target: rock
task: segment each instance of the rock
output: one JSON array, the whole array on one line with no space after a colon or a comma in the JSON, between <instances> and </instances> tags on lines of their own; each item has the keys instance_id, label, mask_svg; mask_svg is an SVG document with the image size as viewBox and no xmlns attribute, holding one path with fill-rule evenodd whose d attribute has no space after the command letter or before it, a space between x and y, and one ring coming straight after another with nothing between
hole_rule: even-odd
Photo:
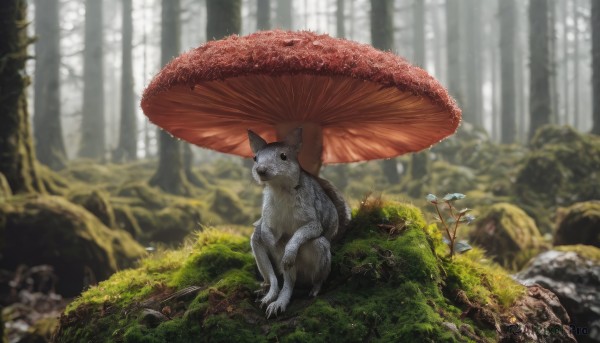
<instances>
[{"instance_id":1,"label":"rock","mask_svg":"<svg viewBox=\"0 0 600 343\"><path fill-rule=\"evenodd\" d=\"M81 292L85 285L84 277L91 283L105 279L120 268L131 266L135 260L145 254L144 248L134 241L128 233L118 230L112 230L103 225L96 217L83 208L57 196L14 197L10 202L0 203L0 232L3 232L5 245L0 263L0 268L14 270L22 263L31 266L45 264L51 265L59 279L56 291L64 295L73 295Z\"/></svg>"},{"instance_id":2,"label":"rock","mask_svg":"<svg viewBox=\"0 0 600 343\"><path fill-rule=\"evenodd\" d=\"M245 211L242 203L238 196L225 188L217 188L214 194L214 199L211 208L212 211L224 218L229 222L235 224L250 224L250 217Z\"/></svg>"},{"instance_id":3,"label":"rock","mask_svg":"<svg viewBox=\"0 0 600 343\"><path fill-rule=\"evenodd\" d=\"M472 243L484 248L491 257L496 261L506 267L517 270L531 257L532 257L545 247L543 239L532 218L527 215L523 210L509 203L499 203L493 205L476 220L476 228L469 233L469 238Z\"/></svg>"},{"instance_id":4,"label":"rock","mask_svg":"<svg viewBox=\"0 0 600 343\"><path fill-rule=\"evenodd\" d=\"M125 270L85 292L70 305L61 317L56 342L104 341L109 340L131 342L171 342L208 341L212 342L323 341L357 342L368 341L397 342L494 342L507 335L501 331L519 300L526 296L526 288L516 282L500 267L482 260L484 256L476 250L447 259L447 250L437 229L427 225L420 211L413 206L371 199L363 202L360 208L355 210L351 227L344 238L333 246L332 272L321 293L316 298L307 298L305 291L298 287L286 312L276 318L266 319L264 311L257 305L255 291L260 288L247 234L241 235L226 227L206 229L196 237L198 241L179 250L163 252L142 260L138 269ZM167 320L153 311L150 316L158 320L149 325L139 322L145 307L166 315ZM524 317L522 325L533 325L532 321ZM540 317L531 317L543 323L548 322ZM462 294L460 301L453 295Z\"/></svg>"},{"instance_id":5,"label":"rock","mask_svg":"<svg viewBox=\"0 0 600 343\"><path fill-rule=\"evenodd\" d=\"M595 201L577 203L566 209L560 209L557 218L558 226L554 238L554 245L567 245L582 244L591 245L600 248L600 201Z\"/></svg>"},{"instance_id":6,"label":"rock","mask_svg":"<svg viewBox=\"0 0 600 343\"><path fill-rule=\"evenodd\" d=\"M528 286L526 296L520 299L511 308L510 315L507 322L502 327L502 335L499 342L511 343L530 342L577 342L568 325L569 317L554 293L538 285Z\"/></svg>"},{"instance_id":7,"label":"rock","mask_svg":"<svg viewBox=\"0 0 600 343\"><path fill-rule=\"evenodd\" d=\"M600 249L589 246L562 246L541 254L532 260L523 271L519 272L516 277L525 284L532 284L536 283L552 291L558 298L568 313L571 319L571 326L579 342L600 342L600 298L597 293L600 288Z\"/></svg>"},{"instance_id":8,"label":"rock","mask_svg":"<svg viewBox=\"0 0 600 343\"><path fill-rule=\"evenodd\" d=\"M72 194L68 197L70 201L83 207L95 216L106 226L113 229L117 228L114 211L112 206L108 199L109 195L103 191L95 190L87 190L83 191L79 191Z\"/></svg>"},{"instance_id":9,"label":"rock","mask_svg":"<svg viewBox=\"0 0 600 343\"><path fill-rule=\"evenodd\" d=\"M160 324L160 323L165 321L169 319L165 316L165 315L158 311L151 309L143 309L139 317L139 322L144 325L150 328L154 328Z\"/></svg>"}]
</instances>

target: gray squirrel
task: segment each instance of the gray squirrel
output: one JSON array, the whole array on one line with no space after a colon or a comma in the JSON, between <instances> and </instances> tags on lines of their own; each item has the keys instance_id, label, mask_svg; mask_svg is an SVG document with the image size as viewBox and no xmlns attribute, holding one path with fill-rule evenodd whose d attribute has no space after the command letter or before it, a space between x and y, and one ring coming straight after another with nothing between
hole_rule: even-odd
<instances>
[{"instance_id":1,"label":"gray squirrel","mask_svg":"<svg viewBox=\"0 0 600 343\"><path fill-rule=\"evenodd\" d=\"M257 134L248 130L251 149L255 155L252 173L255 180L264 187L263 196L262 216L255 224L255 229L251 237L251 245L259 271L264 281L263 286L269 288L265 295L260 301L262 306L267 305L266 314L268 318L286 310L296 283L311 287L309 296L316 296L330 272L331 266L330 242L342 233L350 220L350 210L339 191L328 181L312 175L303 170L297 160L302 141L302 128L296 128L283 141L269 144ZM277 274L283 274L283 286L280 291Z\"/></svg>"}]
</instances>

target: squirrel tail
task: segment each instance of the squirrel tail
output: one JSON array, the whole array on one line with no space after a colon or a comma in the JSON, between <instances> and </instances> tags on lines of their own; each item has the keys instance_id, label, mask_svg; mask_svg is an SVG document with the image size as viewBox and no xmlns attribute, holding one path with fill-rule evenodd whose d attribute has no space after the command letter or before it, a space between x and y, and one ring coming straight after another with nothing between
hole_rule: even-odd
<instances>
[{"instance_id":1,"label":"squirrel tail","mask_svg":"<svg viewBox=\"0 0 600 343\"><path fill-rule=\"evenodd\" d=\"M343 197L340 191L329 181L325 179L318 177L314 177L318 183L323 189L326 194L330 199L333 203L336 209L338 216L338 230L331 239L331 241L336 241L340 239L344 236L347 229L349 225L351 218L351 211L349 206Z\"/></svg>"}]
</instances>

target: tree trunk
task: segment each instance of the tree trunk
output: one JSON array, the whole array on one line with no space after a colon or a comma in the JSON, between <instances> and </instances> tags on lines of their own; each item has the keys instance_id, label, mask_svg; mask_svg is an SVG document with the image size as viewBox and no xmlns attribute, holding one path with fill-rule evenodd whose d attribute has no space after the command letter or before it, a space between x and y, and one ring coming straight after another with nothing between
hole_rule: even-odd
<instances>
[{"instance_id":1,"label":"tree trunk","mask_svg":"<svg viewBox=\"0 0 600 343\"><path fill-rule=\"evenodd\" d=\"M593 127L591 133L598 135L600 135L600 2L595 0L591 0L591 25L592 47L592 64L593 110Z\"/></svg>"},{"instance_id":2,"label":"tree trunk","mask_svg":"<svg viewBox=\"0 0 600 343\"><path fill-rule=\"evenodd\" d=\"M558 123L558 112L557 114L558 106L558 82L563 82L557 78L557 53L556 16L556 9L557 5L556 1L552 1L548 4L549 8L549 20L548 24L549 40L549 55L550 77L550 91L552 104L551 106L554 110L550 119L550 123Z\"/></svg>"},{"instance_id":3,"label":"tree trunk","mask_svg":"<svg viewBox=\"0 0 600 343\"><path fill-rule=\"evenodd\" d=\"M413 63L425 69L426 59L426 52L425 45L426 47L425 28L425 0L415 0L413 9L414 11L413 23L414 25L413 30L414 34L413 38L414 38L413 44L414 52Z\"/></svg>"},{"instance_id":4,"label":"tree trunk","mask_svg":"<svg viewBox=\"0 0 600 343\"><path fill-rule=\"evenodd\" d=\"M84 69L83 74L84 83L80 149L79 152L79 157L90 158L104 158L105 146L104 94L103 59L103 16L102 12L103 0L86 0L85 27Z\"/></svg>"},{"instance_id":5,"label":"tree trunk","mask_svg":"<svg viewBox=\"0 0 600 343\"><path fill-rule=\"evenodd\" d=\"M530 121L529 140L533 137L537 129L546 124L550 123L551 114L552 112L550 90L549 42L548 17L548 0L531 0L529 8L529 25L530 65Z\"/></svg>"},{"instance_id":6,"label":"tree trunk","mask_svg":"<svg viewBox=\"0 0 600 343\"><path fill-rule=\"evenodd\" d=\"M159 156L159 165L156 172L150 181L150 185L157 186L166 192L174 194L185 195L190 195L190 185L185 174L182 152L182 148L180 142L163 130L158 130ZM165 65L180 52L180 0L162 0L162 12L161 49L161 64Z\"/></svg>"},{"instance_id":7,"label":"tree trunk","mask_svg":"<svg viewBox=\"0 0 600 343\"><path fill-rule=\"evenodd\" d=\"M270 0L257 0L257 30L269 30L271 27L271 5Z\"/></svg>"},{"instance_id":8,"label":"tree trunk","mask_svg":"<svg viewBox=\"0 0 600 343\"><path fill-rule=\"evenodd\" d=\"M460 58L464 52L461 48L461 11L460 0L447 0L446 5L447 60L448 79L447 81L449 94L454 97L459 105L461 107L464 103L463 98L461 62Z\"/></svg>"},{"instance_id":9,"label":"tree trunk","mask_svg":"<svg viewBox=\"0 0 600 343\"><path fill-rule=\"evenodd\" d=\"M207 39L219 39L232 34L238 34L241 29L241 0L206 0L207 8Z\"/></svg>"},{"instance_id":10,"label":"tree trunk","mask_svg":"<svg viewBox=\"0 0 600 343\"><path fill-rule=\"evenodd\" d=\"M466 37L466 59L465 70L467 79L466 86L466 101L464 111L464 120L478 127L483 127L482 79L481 71L482 67L481 54L482 49L481 45L482 37L481 33L483 28L481 19L482 13L482 9L481 0L468 0L466 12L470 20L464 22Z\"/></svg>"},{"instance_id":11,"label":"tree trunk","mask_svg":"<svg viewBox=\"0 0 600 343\"><path fill-rule=\"evenodd\" d=\"M37 165L29 124L25 89L31 81L25 74L25 63L28 57L27 47L31 40L27 35L27 0L6 0L0 7L0 117L2 124L0 128L0 171L6 178L14 194L32 192L45 192Z\"/></svg>"},{"instance_id":12,"label":"tree trunk","mask_svg":"<svg viewBox=\"0 0 600 343\"><path fill-rule=\"evenodd\" d=\"M389 51L393 50L394 29L393 24L393 0L371 0L371 36L372 44L375 48L386 51ZM382 166L383 172L389 182L393 184L398 183L400 179L395 159L387 159L382 161Z\"/></svg>"},{"instance_id":13,"label":"tree trunk","mask_svg":"<svg viewBox=\"0 0 600 343\"><path fill-rule=\"evenodd\" d=\"M578 22L579 20L578 7L578 0L572 0L572 12L574 24L573 31L574 35L573 42L574 42L573 47L573 93L574 98L573 103L573 126L577 129L579 129L579 124L580 120L579 115L579 100L580 96L579 87L579 34ZM592 0L595 1L599 0Z\"/></svg>"},{"instance_id":14,"label":"tree trunk","mask_svg":"<svg viewBox=\"0 0 600 343\"><path fill-rule=\"evenodd\" d=\"M37 39L35 46L36 65L34 79L35 88L34 99L34 114L33 119L36 153L40 162L55 170L64 169L67 158L62 134L60 92L60 42L59 9L59 0L35 0L35 27Z\"/></svg>"},{"instance_id":15,"label":"tree trunk","mask_svg":"<svg viewBox=\"0 0 600 343\"><path fill-rule=\"evenodd\" d=\"M288 30L292 29L292 11L293 7L292 4L292 0L278 0L277 2L275 24L276 28L282 29L284 30Z\"/></svg>"},{"instance_id":16,"label":"tree trunk","mask_svg":"<svg viewBox=\"0 0 600 343\"><path fill-rule=\"evenodd\" d=\"M515 116L516 108L515 79L515 17L516 13L514 0L499 0L499 7L500 31L500 44L499 48L500 52L501 74L501 142L505 144L510 144L515 142L516 132L516 120Z\"/></svg>"},{"instance_id":17,"label":"tree trunk","mask_svg":"<svg viewBox=\"0 0 600 343\"><path fill-rule=\"evenodd\" d=\"M345 0L336 0L336 28L337 34L336 34L338 38L343 38L346 36L345 29Z\"/></svg>"},{"instance_id":18,"label":"tree trunk","mask_svg":"<svg viewBox=\"0 0 600 343\"><path fill-rule=\"evenodd\" d=\"M564 101L563 110L563 120L562 124L569 124L569 120L571 112L570 107L570 100L569 93L570 95L569 78L570 74L569 69L569 63L570 59L569 54L568 22L568 3L566 0L562 2L561 12L563 13L563 30L562 34L563 42L563 62L562 66L563 72L563 97Z\"/></svg>"},{"instance_id":19,"label":"tree trunk","mask_svg":"<svg viewBox=\"0 0 600 343\"><path fill-rule=\"evenodd\" d=\"M446 85L445 75L446 75L444 67L444 58L442 46L443 46L442 29L440 24L442 17L439 3L435 0L431 3L431 18L433 33L433 48L435 63L435 75L438 80Z\"/></svg>"},{"instance_id":20,"label":"tree trunk","mask_svg":"<svg viewBox=\"0 0 600 343\"><path fill-rule=\"evenodd\" d=\"M122 64L121 87L121 115L119 141L119 145L116 150L114 156L116 161L134 161L137 157L137 124L135 106L134 84L132 60L132 38L133 34L132 15L132 0L123 0L122 27Z\"/></svg>"}]
</instances>

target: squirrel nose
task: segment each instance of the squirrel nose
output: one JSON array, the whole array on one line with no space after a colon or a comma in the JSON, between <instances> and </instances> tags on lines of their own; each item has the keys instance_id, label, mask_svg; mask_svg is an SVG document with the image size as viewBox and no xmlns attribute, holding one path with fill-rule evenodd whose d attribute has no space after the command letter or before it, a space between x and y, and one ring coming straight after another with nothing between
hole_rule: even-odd
<instances>
[{"instance_id":1,"label":"squirrel nose","mask_svg":"<svg viewBox=\"0 0 600 343\"><path fill-rule=\"evenodd\" d=\"M264 167L257 167L256 171L259 176L265 176L267 172L266 168Z\"/></svg>"}]
</instances>

